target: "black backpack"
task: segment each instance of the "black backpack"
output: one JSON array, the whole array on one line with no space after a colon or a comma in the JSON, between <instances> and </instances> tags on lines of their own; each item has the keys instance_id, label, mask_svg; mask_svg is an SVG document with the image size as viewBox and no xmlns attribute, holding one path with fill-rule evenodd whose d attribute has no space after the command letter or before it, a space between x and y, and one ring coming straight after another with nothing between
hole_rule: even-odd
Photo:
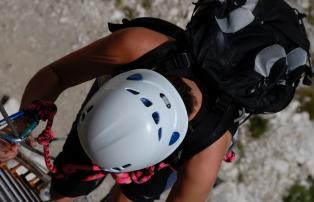
<instances>
[{"instance_id":1,"label":"black backpack","mask_svg":"<svg viewBox=\"0 0 314 202\"><path fill-rule=\"evenodd\" d=\"M309 49L309 45L302 19L305 16L292 8L284 0L228 0L223 3L212 0L200 0L196 5L196 9L192 18L187 27L187 34L190 52L195 61L196 67L204 69L210 78L214 79L218 85L220 90L230 97L233 101L245 109L245 113L253 113L257 114L262 113L277 112L285 108L293 98L295 90L298 85L300 78L305 74L303 84L310 85L310 78L313 73L313 67L305 65L310 60Z\"/></svg>"},{"instance_id":2,"label":"black backpack","mask_svg":"<svg viewBox=\"0 0 314 202\"><path fill-rule=\"evenodd\" d=\"M153 18L138 18L131 21L124 19L122 24L109 24L109 28L112 32L129 27L145 27L175 38L176 41L163 44L137 60L121 68L122 71L137 68L164 68L171 74L188 77L206 86L206 96L211 98L198 122L189 128L189 132L182 144L167 160L178 167L188 158L207 147L221 137L226 130L230 130L246 120L249 114L273 113L284 109L291 101L299 82L303 77L303 84L311 86L311 78L314 72L310 59L309 44L302 19L305 15L292 8L283 0L227 0L223 2L218 0L199 0L195 5L194 13L185 30L164 20Z\"/></svg>"}]
</instances>

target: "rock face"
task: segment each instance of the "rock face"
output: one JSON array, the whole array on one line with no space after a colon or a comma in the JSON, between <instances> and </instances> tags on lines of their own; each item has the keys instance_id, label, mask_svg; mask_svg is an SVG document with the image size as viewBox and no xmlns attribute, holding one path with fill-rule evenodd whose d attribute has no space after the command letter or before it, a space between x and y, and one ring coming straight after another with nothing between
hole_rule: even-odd
<instances>
[{"instance_id":1,"label":"rock face","mask_svg":"<svg viewBox=\"0 0 314 202\"><path fill-rule=\"evenodd\" d=\"M130 18L140 16L146 16L159 17L172 22L182 27L186 25L193 11L193 6L190 0L157 0L153 1L145 0L96 0L92 1L84 0L78 1L60 0L56 1L42 0L31 0L27 1L13 0L0 0L0 7L0 94L7 94L20 100L24 89L31 77L43 67L63 56L108 34L107 22L120 22L123 17ZM220 176L225 182L216 187L210 197L211 201L224 202L230 201L237 202L281 201L282 196L288 188L297 181L304 182L309 175L314 176L314 160L312 156L314 149L313 123L309 121L307 113L295 113L299 102L295 101L284 111L267 117L271 120L271 128L263 138L254 141L246 136L247 131L244 125L240 131L240 141L244 144L243 154L238 155L238 161L233 164L224 164ZM88 82L63 92L57 101L58 111L54 127L57 136L66 136L70 126L92 82ZM289 2L309 15L306 24L310 40L314 42L314 4L312 0L289 0ZM97 202L104 193L100 191L92 194L89 199ZM61 151L62 143L56 143L52 149L54 154ZM108 190L108 183L103 186Z\"/></svg>"},{"instance_id":2,"label":"rock face","mask_svg":"<svg viewBox=\"0 0 314 202\"><path fill-rule=\"evenodd\" d=\"M269 116L271 125L269 130L261 139L255 140L250 140L244 136L246 130L240 130L240 141L245 145L243 154L239 157L238 162L231 165L224 164L220 175L225 181L214 190L212 194L212 201L238 201L236 202L251 201L261 202L268 201L281 201L282 197L286 192L286 190L296 182L305 183L308 176L313 176L314 169L313 165L314 161L312 154L314 150L313 146L314 140L313 132L314 128L314 123L310 121L307 113L295 113L299 102L295 101L285 110L275 115Z\"/></svg>"}]
</instances>

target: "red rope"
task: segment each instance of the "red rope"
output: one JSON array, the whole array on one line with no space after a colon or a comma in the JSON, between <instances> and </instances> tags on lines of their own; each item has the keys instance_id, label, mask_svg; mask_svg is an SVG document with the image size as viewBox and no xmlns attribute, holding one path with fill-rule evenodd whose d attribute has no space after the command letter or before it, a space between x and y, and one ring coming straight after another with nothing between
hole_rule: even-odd
<instances>
[{"instance_id":1,"label":"red rope","mask_svg":"<svg viewBox=\"0 0 314 202\"><path fill-rule=\"evenodd\" d=\"M96 171L97 173L93 175L88 176L81 180L86 181L91 181L99 179L105 177L106 173L102 169L96 165L91 166L83 165L79 165L69 164L61 168L61 172L52 164L50 158L49 145L54 138L54 134L52 130L52 126L54 117L57 111L57 108L55 104L49 101L37 100L27 107L26 112L40 120L47 121L46 127L41 134L37 138L38 143L42 145L44 150L44 156L46 165L50 172L56 174L56 178L64 178L66 175L77 172L79 170L85 170ZM160 164L146 168L141 170L135 171L128 173L121 173L117 174L111 173L111 174L118 184L128 184L132 182L139 184L143 183L147 181L154 175L154 172L169 166L169 165L164 163L160 163Z\"/></svg>"},{"instance_id":2,"label":"red rope","mask_svg":"<svg viewBox=\"0 0 314 202\"><path fill-rule=\"evenodd\" d=\"M137 184L141 184L146 182L152 178L155 173L155 172L165 168L168 167L175 171L170 165L162 162L159 164L145 168L140 170L124 173L111 173L111 176L115 179L116 183L121 184L129 184L133 182Z\"/></svg>"},{"instance_id":3,"label":"red rope","mask_svg":"<svg viewBox=\"0 0 314 202\"><path fill-rule=\"evenodd\" d=\"M230 150L232 151L228 151L228 152L224 157L224 161L228 163L234 162L236 157L235 158L235 154L234 151Z\"/></svg>"},{"instance_id":4,"label":"red rope","mask_svg":"<svg viewBox=\"0 0 314 202\"><path fill-rule=\"evenodd\" d=\"M92 181L101 179L105 177L106 175L105 171L102 170L99 166L95 165L89 165L71 164L66 164L62 166L61 166L55 176L58 179L62 179L66 178L70 175L81 171L91 171L89 175L81 178L81 181Z\"/></svg>"},{"instance_id":5,"label":"red rope","mask_svg":"<svg viewBox=\"0 0 314 202\"><path fill-rule=\"evenodd\" d=\"M46 126L42 133L38 136L37 141L37 142L43 146L44 152L44 156L46 165L50 172L54 173L58 172L55 166L51 163L50 156L49 145L54 138L54 134L52 130L52 126L54 117L57 111L57 108L55 104L49 101L37 100L27 107L26 111L33 116L34 116L40 120L44 121L48 121L47 122Z\"/></svg>"},{"instance_id":6,"label":"red rope","mask_svg":"<svg viewBox=\"0 0 314 202\"><path fill-rule=\"evenodd\" d=\"M49 145L54 138L54 134L52 130L52 126L54 117L57 111L57 108L55 104L49 101L39 100L34 102L29 106L27 107L26 111L33 116L43 121L47 121L46 127L41 134L37 138L38 143L42 145L44 150L44 156L46 165L49 170L54 174L58 172L55 166L51 163L50 156ZM144 183L150 179L154 174L154 172L169 166L168 164L160 163L159 165L153 166L137 171L127 173L111 174L118 184L128 184L132 182L139 184ZM85 170L102 171L99 167L95 165L91 168L89 166L79 165L69 165L67 168L64 168L66 174L67 172L68 174L77 170ZM82 181L90 181L102 178L106 176L105 172L101 172L94 175L89 176ZM231 162L235 160L235 155L232 150L225 155L224 160L227 162ZM64 175L60 175L61 178Z\"/></svg>"}]
</instances>

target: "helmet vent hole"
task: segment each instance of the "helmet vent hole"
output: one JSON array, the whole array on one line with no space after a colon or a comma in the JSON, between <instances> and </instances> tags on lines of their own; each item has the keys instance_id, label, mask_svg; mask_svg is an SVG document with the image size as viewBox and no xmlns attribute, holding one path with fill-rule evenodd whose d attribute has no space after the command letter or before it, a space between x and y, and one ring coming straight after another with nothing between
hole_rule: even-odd
<instances>
[{"instance_id":1,"label":"helmet vent hole","mask_svg":"<svg viewBox=\"0 0 314 202\"><path fill-rule=\"evenodd\" d=\"M92 104L89 108L88 106L87 113L88 113L93 109L93 105Z\"/></svg>"},{"instance_id":2,"label":"helmet vent hole","mask_svg":"<svg viewBox=\"0 0 314 202\"><path fill-rule=\"evenodd\" d=\"M146 98L142 98L140 99L142 102L146 107L150 107L153 103L149 100Z\"/></svg>"},{"instance_id":3,"label":"helmet vent hole","mask_svg":"<svg viewBox=\"0 0 314 202\"><path fill-rule=\"evenodd\" d=\"M152 115L153 121L154 119L155 124L159 124L160 118L159 113L158 112L154 112Z\"/></svg>"},{"instance_id":4,"label":"helmet vent hole","mask_svg":"<svg viewBox=\"0 0 314 202\"><path fill-rule=\"evenodd\" d=\"M120 172L121 170L121 168L117 167L111 169L114 171Z\"/></svg>"},{"instance_id":5,"label":"helmet vent hole","mask_svg":"<svg viewBox=\"0 0 314 202\"><path fill-rule=\"evenodd\" d=\"M159 128L158 132L158 136L159 140L160 141L162 137L162 128Z\"/></svg>"},{"instance_id":6,"label":"helmet vent hole","mask_svg":"<svg viewBox=\"0 0 314 202\"><path fill-rule=\"evenodd\" d=\"M131 164L127 164L122 166L123 168L127 168L131 166Z\"/></svg>"},{"instance_id":7,"label":"helmet vent hole","mask_svg":"<svg viewBox=\"0 0 314 202\"><path fill-rule=\"evenodd\" d=\"M176 143L180 136L180 133L178 132L173 132L169 143L169 146L174 145L172 144Z\"/></svg>"},{"instance_id":8,"label":"helmet vent hole","mask_svg":"<svg viewBox=\"0 0 314 202\"><path fill-rule=\"evenodd\" d=\"M136 91L131 89L126 89L127 91L135 95L138 95L140 93Z\"/></svg>"},{"instance_id":9,"label":"helmet vent hole","mask_svg":"<svg viewBox=\"0 0 314 202\"><path fill-rule=\"evenodd\" d=\"M82 123L85 119L85 115L86 116L84 112L81 117L81 118Z\"/></svg>"},{"instance_id":10,"label":"helmet vent hole","mask_svg":"<svg viewBox=\"0 0 314 202\"><path fill-rule=\"evenodd\" d=\"M170 109L171 107L171 105L167 97L162 93L160 93L160 96L164 102L167 108Z\"/></svg>"},{"instance_id":11,"label":"helmet vent hole","mask_svg":"<svg viewBox=\"0 0 314 202\"><path fill-rule=\"evenodd\" d=\"M126 79L128 80L137 81L143 80L143 76L140 74L134 74L130 76Z\"/></svg>"}]
</instances>

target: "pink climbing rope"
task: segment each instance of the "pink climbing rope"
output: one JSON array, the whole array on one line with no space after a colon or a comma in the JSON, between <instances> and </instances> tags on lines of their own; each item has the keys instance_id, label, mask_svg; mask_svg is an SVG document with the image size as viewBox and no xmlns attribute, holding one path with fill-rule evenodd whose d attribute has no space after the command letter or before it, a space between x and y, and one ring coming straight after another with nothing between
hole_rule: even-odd
<instances>
[{"instance_id":1,"label":"pink climbing rope","mask_svg":"<svg viewBox=\"0 0 314 202\"><path fill-rule=\"evenodd\" d=\"M111 174L112 176L118 184L129 184L132 182L136 183L137 184L141 184L147 182L155 173L155 172L167 167L170 167L170 165L165 163L159 163L159 164L152 166L139 170L126 173L113 174L113 173Z\"/></svg>"},{"instance_id":2,"label":"pink climbing rope","mask_svg":"<svg viewBox=\"0 0 314 202\"><path fill-rule=\"evenodd\" d=\"M82 179L82 181L91 181L103 178L107 175L101 168L96 165L79 165L69 164L62 167L62 172L58 172L57 168L51 163L50 155L49 146L51 142L54 138L54 134L52 130L52 126L54 117L57 111L57 108L55 104L49 101L37 100L39 101L34 101L31 105L27 107L26 111L38 119L43 121L47 121L46 127L41 134L37 138L38 143L42 145L44 150L44 156L46 165L50 172L56 174L57 178L64 178L66 174L74 173L78 170L85 170L96 171L97 173L93 175L88 176ZM116 173L111 173L112 176L118 184L129 184L133 182L137 184L141 184L147 182L155 173L157 171L170 166L169 164L159 163L159 164L146 168L136 171L126 173L122 173L114 174ZM233 162L235 159L235 154L233 151L229 151L224 157L224 161L229 162Z\"/></svg>"},{"instance_id":3,"label":"pink climbing rope","mask_svg":"<svg viewBox=\"0 0 314 202\"><path fill-rule=\"evenodd\" d=\"M50 142L54 139L54 134L52 130L53 119L57 111L57 108L55 104L49 101L37 100L27 107L26 112L29 113L34 116L40 120L44 121L48 121L45 128L42 133L38 136L37 141L37 142L43 146L44 152L44 156L46 165L50 172L54 173L58 172L55 166L51 163L49 147Z\"/></svg>"},{"instance_id":4,"label":"pink climbing rope","mask_svg":"<svg viewBox=\"0 0 314 202\"><path fill-rule=\"evenodd\" d=\"M236 161L235 160L235 152L231 150L231 151L228 152L224 157L224 161L228 163Z\"/></svg>"}]
</instances>

